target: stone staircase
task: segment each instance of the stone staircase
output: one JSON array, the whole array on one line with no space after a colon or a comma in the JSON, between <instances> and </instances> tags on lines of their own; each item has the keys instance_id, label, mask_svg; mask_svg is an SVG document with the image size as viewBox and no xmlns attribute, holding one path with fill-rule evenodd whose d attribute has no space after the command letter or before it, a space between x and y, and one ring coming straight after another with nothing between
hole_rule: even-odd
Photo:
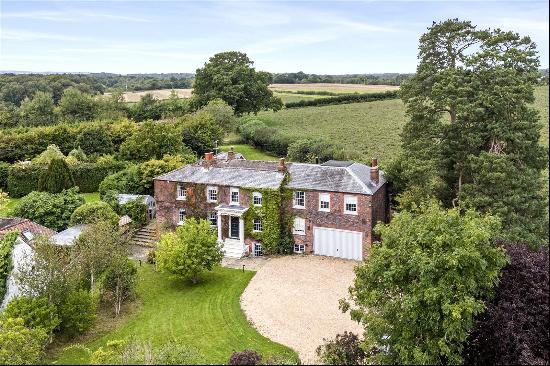
<instances>
[{"instance_id":1,"label":"stone staircase","mask_svg":"<svg viewBox=\"0 0 550 366\"><path fill-rule=\"evenodd\" d=\"M136 232L132 235L130 240L132 245L136 245L148 247L154 247L158 241L155 222L152 222L147 225Z\"/></svg>"},{"instance_id":2,"label":"stone staircase","mask_svg":"<svg viewBox=\"0 0 550 366\"><path fill-rule=\"evenodd\" d=\"M239 240L227 239L225 239L223 243L223 249L224 255L225 257L234 258L239 258L243 257L245 250L245 248L241 244Z\"/></svg>"}]
</instances>

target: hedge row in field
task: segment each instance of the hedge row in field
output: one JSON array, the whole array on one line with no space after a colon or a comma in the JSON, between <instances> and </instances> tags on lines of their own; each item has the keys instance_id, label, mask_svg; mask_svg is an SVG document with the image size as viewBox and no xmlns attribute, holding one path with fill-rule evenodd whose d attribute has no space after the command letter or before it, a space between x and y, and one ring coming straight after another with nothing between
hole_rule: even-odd
<instances>
[{"instance_id":1,"label":"hedge row in field","mask_svg":"<svg viewBox=\"0 0 550 366\"><path fill-rule=\"evenodd\" d=\"M10 196L14 198L22 197L33 191L37 191L39 178L43 171L47 170L47 166L34 164L23 165L17 164L9 167L7 171L6 184L6 188ZM127 165L121 161L110 164L82 163L78 165L70 167L75 183L79 188L80 192L85 193L89 193L98 191L99 185L104 178L109 175L124 168ZM0 176L0 183L4 179ZM0 169L0 175L3 170Z\"/></svg>"},{"instance_id":2,"label":"hedge row in field","mask_svg":"<svg viewBox=\"0 0 550 366\"><path fill-rule=\"evenodd\" d=\"M398 91L388 91L381 93L374 93L352 94L342 94L337 96L326 98L321 98L309 100L303 100L296 102L290 102L285 104L285 108L293 108L315 106L331 105L353 103L376 101L390 99L394 99L398 98Z\"/></svg>"}]
</instances>

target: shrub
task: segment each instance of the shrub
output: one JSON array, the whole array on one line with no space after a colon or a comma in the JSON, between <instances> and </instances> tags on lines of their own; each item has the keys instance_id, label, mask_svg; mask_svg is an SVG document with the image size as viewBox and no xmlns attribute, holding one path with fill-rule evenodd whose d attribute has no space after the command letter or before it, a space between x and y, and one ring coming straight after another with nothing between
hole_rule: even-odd
<instances>
[{"instance_id":1,"label":"shrub","mask_svg":"<svg viewBox=\"0 0 550 366\"><path fill-rule=\"evenodd\" d=\"M38 187L40 191L44 191L52 193L57 193L75 186L75 183L71 172L65 160L55 158L50 163L46 171L43 171L39 178Z\"/></svg>"},{"instance_id":2,"label":"shrub","mask_svg":"<svg viewBox=\"0 0 550 366\"><path fill-rule=\"evenodd\" d=\"M0 161L0 190L6 191L8 186L8 180L10 164L3 162Z\"/></svg>"},{"instance_id":3,"label":"shrub","mask_svg":"<svg viewBox=\"0 0 550 366\"><path fill-rule=\"evenodd\" d=\"M156 262L156 251L152 249L150 250L149 250L147 254L146 261L149 264L155 264Z\"/></svg>"},{"instance_id":4,"label":"shrub","mask_svg":"<svg viewBox=\"0 0 550 366\"><path fill-rule=\"evenodd\" d=\"M51 335L55 329L59 326L60 320L57 313L57 309L55 305L49 303L47 298L43 296L38 297L17 297L10 301L2 314L4 317L11 318L22 318L25 326L29 328L42 328L47 334Z\"/></svg>"},{"instance_id":5,"label":"shrub","mask_svg":"<svg viewBox=\"0 0 550 366\"><path fill-rule=\"evenodd\" d=\"M34 191L38 191L38 183L40 176L46 168L42 165L32 164L14 164L8 168L7 189L12 198L20 198Z\"/></svg>"},{"instance_id":6,"label":"shrub","mask_svg":"<svg viewBox=\"0 0 550 366\"><path fill-rule=\"evenodd\" d=\"M210 222L206 220L197 220L193 218L188 218L183 225L178 227L175 233L167 233L162 236L156 251L156 258L159 268L181 278L190 279L195 285L198 281L198 277L201 272L205 270L211 270L216 266L220 264L223 257L223 253L217 240L217 236L210 227Z\"/></svg>"},{"instance_id":7,"label":"shrub","mask_svg":"<svg viewBox=\"0 0 550 366\"><path fill-rule=\"evenodd\" d=\"M72 157L76 159L77 162L85 162L87 159L86 153L82 150L83 149L79 147L74 149L69 152L68 157Z\"/></svg>"},{"instance_id":8,"label":"shrub","mask_svg":"<svg viewBox=\"0 0 550 366\"><path fill-rule=\"evenodd\" d=\"M101 197L104 197L107 191L114 191L122 193L138 194L142 193L140 177L138 167L137 165L130 165L125 169L107 176L103 180L99 185L99 192Z\"/></svg>"},{"instance_id":9,"label":"shrub","mask_svg":"<svg viewBox=\"0 0 550 366\"><path fill-rule=\"evenodd\" d=\"M84 193L90 193L98 191L101 183L107 176L123 169L127 165L124 162L114 161L109 162L101 160L95 163L80 163L70 168L75 181L75 185L78 186L80 191Z\"/></svg>"},{"instance_id":10,"label":"shrub","mask_svg":"<svg viewBox=\"0 0 550 366\"><path fill-rule=\"evenodd\" d=\"M325 365L359 365L364 364L364 360L366 355L361 346L361 341L357 335L353 333L345 331L343 334L338 334L334 340L327 341L316 349L317 354Z\"/></svg>"},{"instance_id":11,"label":"shrub","mask_svg":"<svg viewBox=\"0 0 550 366\"><path fill-rule=\"evenodd\" d=\"M236 121L233 108L221 99L215 99L210 101L198 111L209 113L214 119L217 125L221 127L225 131L233 131L235 127Z\"/></svg>"},{"instance_id":12,"label":"shrub","mask_svg":"<svg viewBox=\"0 0 550 366\"><path fill-rule=\"evenodd\" d=\"M212 150L215 141L222 141L224 134L223 128L218 125L213 117L208 112L200 111L185 119L182 132L184 144L189 147L195 152L200 155L202 155L206 152Z\"/></svg>"},{"instance_id":13,"label":"shrub","mask_svg":"<svg viewBox=\"0 0 550 366\"><path fill-rule=\"evenodd\" d=\"M41 153L33 159L31 160L35 164L39 164L48 165L55 159L63 159L65 158L64 154L60 151L59 147L54 144L51 144Z\"/></svg>"},{"instance_id":14,"label":"shrub","mask_svg":"<svg viewBox=\"0 0 550 366\"><path fill-rule=\"evenodd\" d=\"M86 203L77 208L73 213L70 218L70 225L73 226L79 224L89 224L94 223L98 221L105 221L114 226L118 224L119 217L110 205L105 202L100 201L96 202L92 202Z\"/></svg>"},{"instance_id":15,"label":"shrub","mask_svg":"<svg viewBox=\"0 0 550 366\"><path fill-rule=\"evenodd\" d=\"M42 358L48 335L42 328L25 328L23 319L17 318L16 319L0 317L0 365L27 365L38 364Z\"/></svg>"},{"instance_id":16,"label":"shrub","mask_svg":"<svg viewBox=\"0 0 550 366\"><path fill-rule=\"evenodd\" d=\"M549 338L549 260L548 247L535 251L531 250L528 245L507 245L507 252L511 259L510 263L503 269L501 278L494 298L487 302L485 312L477 317L475 330L470 334L467 347L464 353L467 364L548 364L549 360L548 350Z\"/></svg>"},{"instance_id":17,"label":"shrub","mask_svg":"<svg viewBox=\"0 0 550 366\"><path fill-rule=\"evenodd\" d=\"M289 160L298 162L309 163L316 163L318 159L320 163L322 163L334 159L340 159L344 158L344 154L343 149L339 148L331 142L321 138L307 138L303 139L300 139L292 143L288 147L288 155Z\"/></svg>"},{"instance_id":18,"label":"shrub","mask_svg":"<svg viewBox=\"0 0 550 366\"><path fill-rule=\"evenodd\" d=\"M0 241L0 299L4 299L7 284L7 280L12 270L12 254L14 245L18 235L18 232L12 232L4 235L4 236Z\"/></svg>"},{"instance_id":19,"label":"shrub","mask_svg":"<svg viewBox=\"0 0 550 366\"><path fill-rule=\"evenodd\" d=\"M274 129L269 127L261 120L254 118L250 119L245 117L241 122L238 130L245 142L261 149L275 154L281 156L285 156L291 139L281 134Z\"/></svg>"},{"instance_id":20,"label":"shrub","mask_svg":"<svg viewBox=\"0 0 550 366\"><path fill-rule=\"evenodd\" d=\"M45 192L33 192L22 198L18 205L14 209L14 216L24 217L57 231L65 229L68 225L73 212L84 203L84 199L79 194L78 188L72 188L57 194Z\"/></svg>"},{"instance_id":21,"label":"shrub","mask_svg":"<svg viewBox=\"0 0 550 366\"><path fill-rule=\"evenodd\" d=\"M155 364L166 365L198 365L206 363L206 358L197 348L185 345L172 341L171 342L164 344L154 351L154 360Z\"/></svg>"},{"instance_id":22,"label":"shrub","mask_svg":"<svg viewBox=\"0 0 550 366\"><path fill-rule=\"evenodd\" d=\"M180 155L174 156L166 155L160 160L150 160L144 163L140 164L138 169L140 182L140 193L154 195L153 179L158 176L176 169L180 168L185 165L194 162L196 159L194 155L190 154Z\"/></svg>"},{"instance_id":23,"label":"shrub","mask_svg":"<svg viewBox=\"0 0 550 366\"><path fill-rule=\"evenodd\" d=\"M142 198L137 198L139 199L132 200L119 207L121 215L128 215L132 220L132 225L135 227L140 228L146 225L147 221L147 212L148 208L144 203Z\"/></svg>"},{"instance_id":24,"label":"shrub","mask_svg":"<svg viewBox=\"0 0 550 366\"><path fill-rule=\"evenodd\" d=\"M114 148L112 140L106 128L101 126L94 126L89 128L83 129L76 139L75 146L81 148L85 153L89 155L94 154L110 154L114 152Z\"/></svg>"},{"instance_id":25,"label":"shrub","mask_svg":"<svg viewBox=\"0 0 550 366\"><path fill-rule=\"evenodd\" d=\"M235 352L231 355L227 365L258 365L261 360L261 355L256 352L252 350L245 350L241 352Z\"/></svg>"},{"instance_id":26,"label":"shrub","mask_svg":"<svg viewBox=\"0 0 550 366\"><path fill-rule=\"evenodd\" d=\"M73 290L69 292L65 300L59 308L59 315L61 319L61 328L63 332L69 335L74 335L82 333L92 327L96 317L96 301L91 293L85 290L81 289L79 290Z\"/></svg>"},{"instance_id":27,"label":"shrub","mask_svg":"<svg viewBox=\"0 0 550 366\"><path fill-rule=\"evenodd\" d=\"M433 203L423 205L414 212L402 211L387 225L377 225L376 233L381 235L382 243L372 247L368 260L355 268L356 278L350 292L357 307L351 310L353 320L361 321L364 327L364 347L386 350L367 356L367 363L398 364L434 364L441 363L456 364L461 363L464 343L474 324L474 316L481 313L484 308L484 300L491 294L494 284L498 281L501 269L506 263L506 255L503 248L495 244L495 238L501 228L498 218L469 211L462 213L457 209L446 210ZM344 311L350 306L343 301L341 305Z\"/></svg>"}]
</instances>

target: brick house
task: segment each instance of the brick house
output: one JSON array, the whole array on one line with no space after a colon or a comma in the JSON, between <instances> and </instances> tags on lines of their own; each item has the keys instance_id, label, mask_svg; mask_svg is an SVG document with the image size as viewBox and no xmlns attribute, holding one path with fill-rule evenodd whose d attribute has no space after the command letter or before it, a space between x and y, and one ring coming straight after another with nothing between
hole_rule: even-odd
<instances>
[{"instance_id":1,"label":"brick house","mask_svg":"<svg viewBox=\"0 0 550 366\"><path fill-rule=\"evenodd\" d=\"M284 158L278 162L254 161L235 158L235 153L231 152L221 157L207 152L202 160L155 178L154 187L157 210L157 221L172 228L182 224L187 217L198 217L210 220L213 229L217 231L218 240L223 243L226 256L261 255L266 249L273 250L283 236L291 238L294 252L331 256L359 260L365 258L374 240L373 227L379 221L385 222L389 221L389 207L384 173L378 169L376 158L372 162L372 167L355 162L329 161L323 164L285 163Z\"/></svg>"}]
</instances>

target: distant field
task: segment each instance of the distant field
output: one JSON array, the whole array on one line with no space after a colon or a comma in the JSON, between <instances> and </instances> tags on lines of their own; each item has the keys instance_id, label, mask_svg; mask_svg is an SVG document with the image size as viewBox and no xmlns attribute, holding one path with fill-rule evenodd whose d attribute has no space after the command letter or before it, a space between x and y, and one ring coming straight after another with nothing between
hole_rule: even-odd
<instances>
[{"instance_id":1,"label":"distant field","mask_svg":"<svg viewBox=\"0 0 550 366\"><path fill-rule=\"evenodd\" d=\"M339 144L349 151L357 151L367 160L373 157L378 157L381 163L384 164L396 157L400 150L400 139L399 135L406 120L404 104L399 99L374 102L299 108L293 109L284 109L278 112L259 112L259 117L272 127L278 128L282 133L295 138L306 137L324 137ZM534 105L540 113L543 126L541 133L541 142L544 146L548 146L548 130L549 126L548 99L549 91L548 86L536 87L536 101Z\"/></svg>"},{"instance_id":2,"label":"distant field","mask_svg":"<svg viewBox=\"0 0 550 366\"><path fill-rule=\"evenodd\" d=\"M307 84L271 84L269 89L282 92L290 90L291 91L326 91L340 93L357 93L380 92L398 90L399 86L383 85L373 85L351 84L315 83L311 83Z\"/></svg>"},{"instance_id":3,"label":"distant field","mask_svg":"<svg viewBox=\"0 0 550 366\"><path fill-rule=\"evenodd\" d=\"M127 102L138 102L142 96L148 93L152 94L155 98L160 99L167 99L170 95L172 89L162 89L158 90L138 91L131 92L127 92L123 93L124 99ZM174 89L177 93L179 97L186 98L192 97L191 96L192 89ZM112 93L105 93L106 97Z\"/></svg>"},{"instance_id":4,"label":"distant field","mask_svg":"<svg viewBox=\"0 0 550 366\"><path fill-rule=\"evenodd\" d=\"M274 90L274 96L281 98L283 102L283 103L296 102L304 100L311 100L321 98L326 98L331 96L317 95L310 95L300 94L288 93L278 92Z\"/></svg>"}]
</instances>

